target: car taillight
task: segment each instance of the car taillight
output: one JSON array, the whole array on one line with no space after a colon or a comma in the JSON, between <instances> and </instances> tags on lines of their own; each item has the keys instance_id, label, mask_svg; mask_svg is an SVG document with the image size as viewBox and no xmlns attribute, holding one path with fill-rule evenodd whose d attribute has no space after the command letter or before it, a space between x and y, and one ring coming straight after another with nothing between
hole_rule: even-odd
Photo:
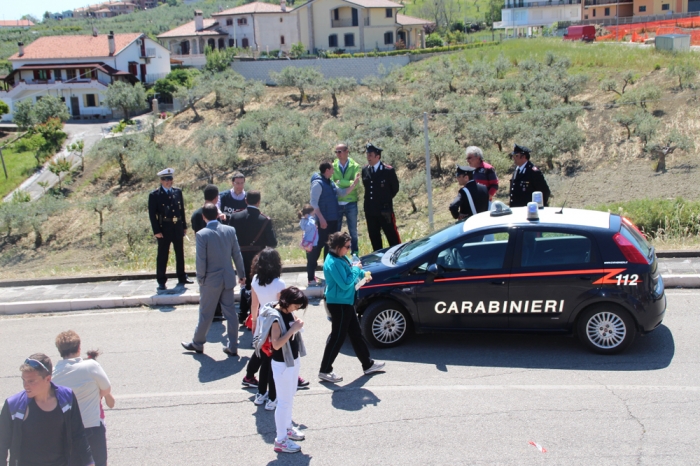
<instances>
[{"instance_id":1,"label":"car taillight","mask_svg":"<svg viewBox=\"0 0 700 466\"><path fill-rule=\"evenodd\" d=\"M629 263L640 264L649 264L645 256L626 238L622 234L618 232L613 237L613 239Z\"/></svg>"}]
</instances>

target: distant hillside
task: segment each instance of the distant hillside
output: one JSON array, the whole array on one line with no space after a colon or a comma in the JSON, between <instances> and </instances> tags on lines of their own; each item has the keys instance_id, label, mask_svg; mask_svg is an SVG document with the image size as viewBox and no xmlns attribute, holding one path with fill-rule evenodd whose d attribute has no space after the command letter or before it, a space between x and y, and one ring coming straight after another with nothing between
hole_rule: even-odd
<instances>
[{"instance_id":1,"label":"distant hillside","mask_svg":"<svg viewBox=\"0 0 700 466\"><path fill-rule=\"evenodd\" d=\"M109 18L70 18L62 20L45 20L29 30L19 29L0 29L0 67L7 64L4 59L17 52L17 42L28 44L39 37L57 35L72 35L91 34L94 25L101 34L112 30L116 33L137 32L146 33L155 39L155 36L192 20L194 7L203 11L206 18L220 7L227 8L234 7L245 2L242 0L202 0L192 5L181 4L173 7L165 4L151 10L138 10L132 14Z\"/></svg>"}]
</instances>

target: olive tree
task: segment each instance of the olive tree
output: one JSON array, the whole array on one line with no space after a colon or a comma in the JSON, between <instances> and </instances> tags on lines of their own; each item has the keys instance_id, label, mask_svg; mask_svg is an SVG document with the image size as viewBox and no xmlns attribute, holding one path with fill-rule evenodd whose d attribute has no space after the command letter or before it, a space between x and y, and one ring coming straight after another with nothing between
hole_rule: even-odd
<instances>
[{"instance_id":1,"label":"olive tree","mask_svg":"<svg viewBox=\"0 0 700 466\"><path fill-rule=\"evenodd\" d=\"M299 102L300 107L303 102L308 100L307 92L318 87L324 79L323 74L317 69L309 67L294 67L291 66L283 68L281 72L270 72L270 76L276 84L281 86L296 87L300 93Z\"/></svg>"},{"instance_id":2,"label":"olive tree","mask_svg":"<svg viewBox=\"0 0 700 466\"><path fill-rule=\"evenodd\" d=\"M129 120L130 112L140 110L146 106L146 93L142 83L137 83L134 85L121 81L117 81L110 85L105 92L105 103L111 110L122 110L124 120Z\"/></svg>"},{"instance_id":3,"label":"olive tree","mask_svg":"<svg viewBox=\"0 0 700 466\"><path fill-rule=\"evenodd\" d=\"M336 95L353 91L357 86L357 82L355 78L341 77L339 78L330 78L323 83L322 88L328 93L329 93L332 99L332 105L331 114L333 117L337 117L339 112L339 107L337 97Z\"/></svg>"}]
</instances>

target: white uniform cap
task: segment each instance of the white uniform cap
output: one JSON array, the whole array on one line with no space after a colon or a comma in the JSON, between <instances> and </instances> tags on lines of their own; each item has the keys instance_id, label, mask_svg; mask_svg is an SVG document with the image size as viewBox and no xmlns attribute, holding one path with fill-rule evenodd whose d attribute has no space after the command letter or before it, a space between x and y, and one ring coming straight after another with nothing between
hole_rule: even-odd
<instances>
[{"instance_id":1,"label":"white uniform cap","mask_svg":"<svg viewBox=\"0 0 700 466\"><path fill-rule=\"evenodd\" d=\"M174 169L172 168L167 168L157 173L157 176L161 176L159 177L166 176L174 176Z\"/></svg>"}]
</instances>

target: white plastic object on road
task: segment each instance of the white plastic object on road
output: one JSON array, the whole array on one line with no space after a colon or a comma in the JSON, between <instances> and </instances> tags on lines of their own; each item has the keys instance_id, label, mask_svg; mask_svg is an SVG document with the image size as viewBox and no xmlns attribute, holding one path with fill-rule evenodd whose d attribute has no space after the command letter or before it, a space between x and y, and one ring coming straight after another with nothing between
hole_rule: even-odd
<instances>
[{"instance_id":1,"label":"white plastic object on road","mask_svg":"<svg viewBox=\"0 0 700 466\"><path fill-rule=\"evenodd\" d=\"M547 451L546 449L537 443L533 441L529 441L529 445L531 445L538 449L541 453L546 453Z\"/></svg>"}]
</instances>

